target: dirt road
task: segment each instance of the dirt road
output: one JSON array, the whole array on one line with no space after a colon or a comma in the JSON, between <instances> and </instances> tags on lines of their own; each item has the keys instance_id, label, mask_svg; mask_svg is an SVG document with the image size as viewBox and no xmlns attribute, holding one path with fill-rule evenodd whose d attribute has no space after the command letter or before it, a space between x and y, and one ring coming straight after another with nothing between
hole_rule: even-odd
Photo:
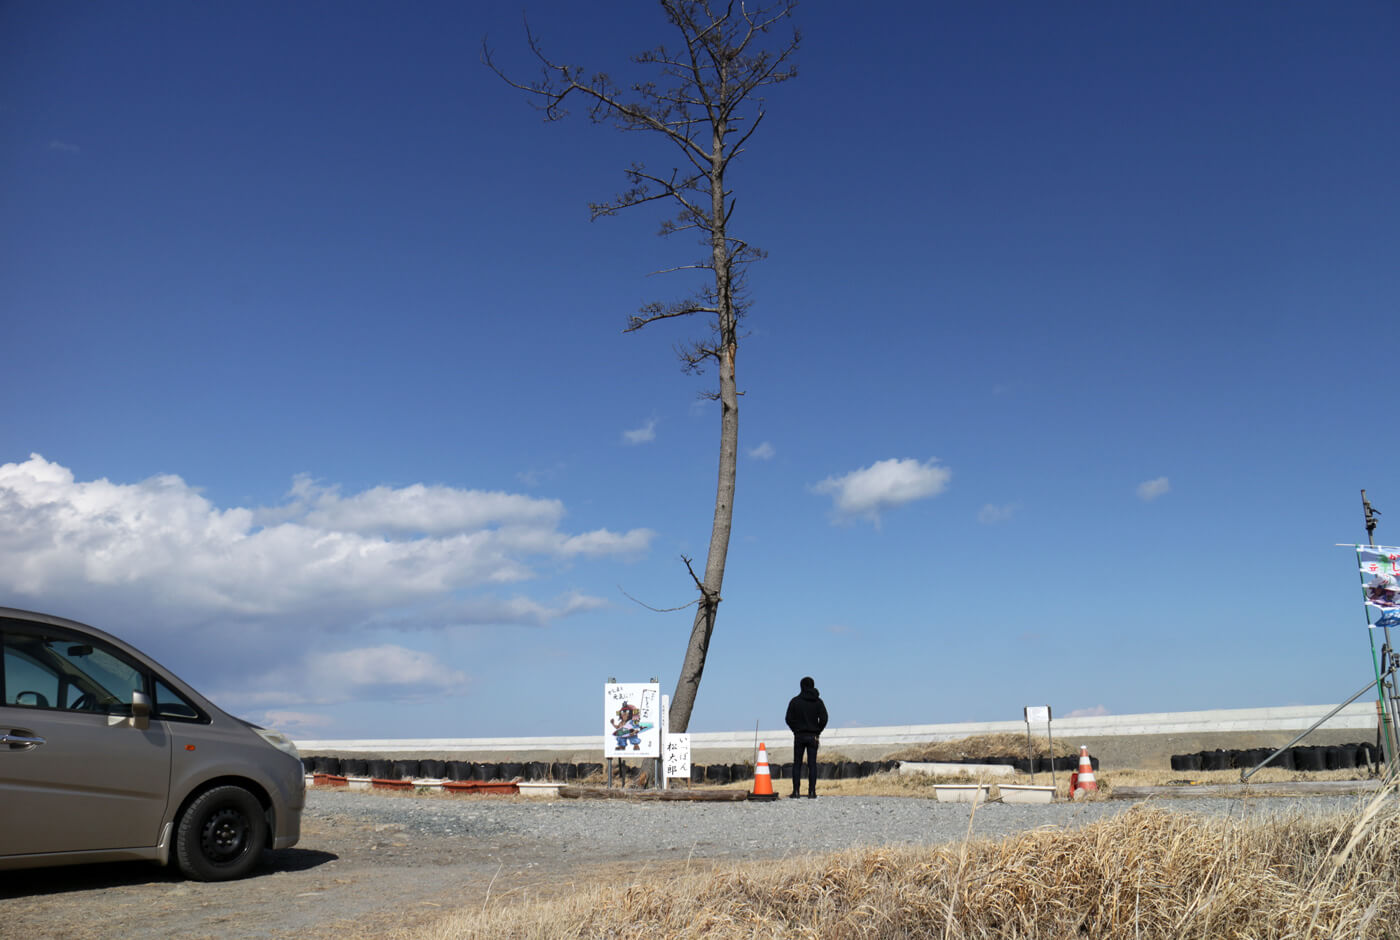
<instances>
[{"instance_id":1,"label":"dirt road","mask_svg":"<svg viewBox=\"0 0 1400 940\"><path fill-rule=\"evenodd\" d=\"M212 884L183 880L175 871L142 862L0 872L0 938L86 940L100 938L208 938L295 937L379 937L392 928L429 917L434 911L482 901L493 878L500 885L559 880L558 849L518 838L465 842L460 835L435 836L405 831L402 826L343 815L324 805L309 808L298 847L269 853L255 875L242 881Z\"/></svg>"}]
</instances>

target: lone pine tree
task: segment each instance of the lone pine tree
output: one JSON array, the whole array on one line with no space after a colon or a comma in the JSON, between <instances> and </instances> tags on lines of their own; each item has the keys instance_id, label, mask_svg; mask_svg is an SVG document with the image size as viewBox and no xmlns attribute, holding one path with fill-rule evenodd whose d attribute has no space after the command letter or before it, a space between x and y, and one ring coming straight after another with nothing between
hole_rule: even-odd
<instances>
[{"instance_id":1,"label":"lone pine tree","mask_svg":"<svg viewBox=\"0 0 1400 940\"><path fill-rule=\"evenodd\" d=\"M686 343L676 349L687 372L700 373L709 365L717 367L718 387L706 395L719 402L721 415L718 476L712 530L703 576L696 574L689 558L682 558L698 591L695 618L668 718L671 729L680 734L687 730L716 622L733 519L738 443L738 395L735 372L740 323L746 314L745 272L764 253L731 233L736 202L726 183L726 172L764 120L765 108L759 90L797 77L793 59L801 39L796 28L787 33L795 2L764 6L696 0L661 0L660 6L679 38L679 45L660 44L631 58L657 80L636 81L623 88L606 75L550 60L527 25L527 44L541 66L538 79L522 82L511 78L497 66L488 47L483 46L483 62L510 85L527 93L549 122L567 117L569 106L582 105L593 122L658 136L683 155L681 167L656 173L636 161L625 172L630 187L608 202L589 204L593 219L658 201L674 212L662 224L660 235L694 232L705 249L699 260L666 270L673 272L706 272L694 292L680 300L648 303L628 319L624 332L634 332L659 321L688 317L704 318L709 329L704 338ZM774 39L781 27L786 38Z\"/></svg>"}]
</instances>

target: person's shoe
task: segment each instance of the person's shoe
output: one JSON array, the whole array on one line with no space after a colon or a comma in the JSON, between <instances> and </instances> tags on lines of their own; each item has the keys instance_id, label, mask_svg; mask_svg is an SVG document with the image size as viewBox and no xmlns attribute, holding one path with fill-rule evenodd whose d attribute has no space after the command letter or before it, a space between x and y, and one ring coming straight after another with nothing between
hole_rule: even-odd
<instances>
[{"instance_id":1,"label":"person's shoe","mask_svg":"<svg viewBox=\"0 0 1400 940\"><path fill-rule=\"evenodd\" d=\"M817 794L813 793L809 793L807 796L808 799L813 799L813 800L817 798Z\"/></svg>"},{"instance_id":2,"label":"person's shoe","mask_svg":"<svg viewBox=\"0 0 1400 940\"><path fill-rule=\"evenodd\" d=\"M791 798L794 799L800 798L801 795L800 792L796 792L792 793Z\"/></svg>"}]
</instances>

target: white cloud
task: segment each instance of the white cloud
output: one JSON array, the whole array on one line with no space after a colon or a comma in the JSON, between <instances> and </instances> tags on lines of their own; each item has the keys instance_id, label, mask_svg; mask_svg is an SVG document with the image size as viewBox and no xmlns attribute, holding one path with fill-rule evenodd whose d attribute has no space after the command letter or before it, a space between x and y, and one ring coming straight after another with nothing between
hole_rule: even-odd
<instances>
[{"instance_id":1,"label":"white cloud","mask_svg":"<svg viewBox=\"0 0 1400 940\"><path fill-rule=\"evenodd\" d=\"M653 534L647 529L569 533L557 529L565 510L558 501L435 486L379 487L347 497L299 478L286 505L270 508L218 508L178 476L163 475L136 484L75 480L70 470L33 454L26 462L0 465L0 590L22 597L88 600L88 607L152 605L172 621L238 618L267 623L354 625L387 611L435 603L470 592L533 579L539 566L578 558L639 554L647 549ZM572 602L559 609L586 609L586 602ZM537 604L534 620L550 608Z\"/></svg>"},{"instance_id":2,"label":"white cloud","mask_svg":"<svg viewBox=\"0 0 1400 940\"><path fill-rule=\"evenodd\" d=\"M540 627L608 605L604 599L557 586L533 597L522 585L589 559L625 558L647 552L654 534L647 529L566 531L564 505L557 500L422 484L349 493L299 477L282 503L269 507L220 507L178 476L164 474L136 483L76 479L71 469L32 454L27 461L0 464L0 602L89 621L147 650L219 702L252 713L259 723L305 730L334 725L315 713L321 706L382 701L423 701L465 693L472 683L455 664L412 646L449 642L427 633L465 627Z\"/></svg>"},{"instance_id":3,"label":"white cloud","mask_svg":"<svg viewBox=\"0 0 1400 940\"><path fill-rule=\"evenodd\" d=\"M1065 717L1069 718L1086 717L1099 717L1112 714L1104 705L1100 704L1092 707L1079 709L1069 712Z\"/></svg>"},{"instance_id":4,"label":"white cloud","mask_svg":"<svg viewBox=\"0 0 1400 940\"><path fill-rule=\"evenodd\" d=\"M61 152L70 153L77 153L82 149L77 145L56 139L52 139L48 145L48 149Z\"/></svg>"},{"instance_id":5,"label":"white cloud","mask_svg":"<svg viewBox=\"0 0 1400 940\"><path fill-rule=\"evenodd\" d=\"M530 624L543 626L551 622L574 614L608 607L608 602L599 598L575 592L556 599L550 603L542 603L533 599L521 596L504 599L490 599L483 603L458 605L456 616L448 622L464 624Z\"/></svg>"},{"instance_id":6,"label":"white cloud","mask_svg":"<svg viewBox=\"0 0 1400 940\"><path fill-rule=\"evenodd\" d=\"M550 480L554 479L564 468L564 464L556 464L555 466L543 469L532 468L516 473L516 479L528 488L535 488Z\"/></svg>"},{"instance_id":7,"label":"white cloud","mask_svg":"<svg viewBox=\"0 0 1400 940\"><path fill-rule=\"evenodd\" d=\"M495 491L461 490L439 485L431 486L416 484L397 489L381 486L344 498L336 488L320 488L307 476L298 476L292 489L293 503L274 511L299 516L302 523L316 528L365 534L442 535L496 526L553 526L562 518L565 509L560 501Z\"/></svg>"},{"instance_id":8,"label":"white cloud","mask_svg":"<svg viewBox=\"0 0 1400 940\"><path fill-rule=\"evenodd\" d=\"M335 720L327 715L278 709L272 709L257 714L255 720L258 724L285 732L303 732L332 726Z\"/></svg>"},{"instance_id":9,"label":"white cloud","mask_svg":"<svg viewBox=\"0 0 1400 940\"><path fill-rule=\"evenodd\" d=\"M1018 507L1014 504L995 505L989 503L984 505L978 512L978 522L985 524L996 524L1011 520Z\"/></svg>"},{"instance_id":10,"label":"white cloud","mask_svg":"<svg viewBox=\"0 0 1400 940\"><path fill-rule=\"evenodd\" d=\"M462 692L467 683L467 674L446 667L431 654L397 645L385 645L309 655L303 675L311 688L319 690L332 701L344 701L360 698L364 690L379 687L388 687L409 691L417 698Z\"/></svg>"},{"instance_id":11,"label":"white cloud","mask_svg":"<svg viewBox=\"0 0 1400 940\"><path fill-rule=\"evenodd\" d=\"M1170 484L1167 477L1163 476L1139 484L1137 488L1137 494L1140 499L1150 502L1170 491Z\"/></svg>"},{"instance_id":12,"label":"white cloud","mask_svg":"<svg viewBox=\"0 0 1400 940\"><path fill-rule=\"evenodd\" d=\"M839 477L830 477L812 487L814 492L832 495L834 508L839 517L862 517L878 522L880 512L937 495L946 488L952 474L951 470L938 464L936 458L922 463L914 459L887 459Z\"/></svg>"},{"instance_id":13,"label":"white cloud","mask_svg":"<svg viewBox=\"0 0 1400 940\"><path fill-rule=\"evenodd\" d=\"M591 557L595 557L614 554L635 554L644 551L648 546L653 534L649 529L635 529L625 533L615 533L608 530L597 530L579 535L560 539L557 550L559 554L567 556L581 555Z\"/></svg>"},{"instance_id":14,"label":"white cloud","mask_svg":"<svg viewBox=\"0 0 1400 940\"><path fill-rule=\"evenodd\" d=\"M366 700L417 702L463 694L471 683L466 673L447 666L430 653L394 644L379 645L326 652L311 650L298 661L265 671L260 677L240 677L239 685L218 691L211 697L232 709L266 706L326 706ZM287 716L303 724L326 725L326 719L281 708L269 708L259 714L280 727L288 725Z\"/></svg>"},{"instance_id":15,"label":"white cloud","mask_svg":"<svg viewBox=\"0 0 1400 940\"><path fill-rule=\"evenodd\" d=\"M625 443L633 445L654 441L656 436L655 431L658 419L652 418L639 428L622 432L622 436Z\"/></svg>"},{"instance_id":16,"label":"white cloud","mask_svg":"<svg viewBox=\"0 0 1400 940\"><path fill-rule=\"evenodd\" d=\"M767 460L772 459L776 453L774 446L769 441L765 441L747 451L749 456L754 459Z\"/></svg>"}]
</instances>

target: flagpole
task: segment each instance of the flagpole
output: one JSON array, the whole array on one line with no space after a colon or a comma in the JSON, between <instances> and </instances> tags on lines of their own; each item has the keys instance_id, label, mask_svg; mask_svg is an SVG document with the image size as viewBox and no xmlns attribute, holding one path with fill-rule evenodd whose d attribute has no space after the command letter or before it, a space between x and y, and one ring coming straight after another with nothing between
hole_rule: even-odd
<instances>
[{"instance_id":1,"label":"flagpole","mask_svg":"<svg viewBox=\"0 0 1400 940\"><path fill-rule=\"evenodd\" d=\"M1382 745L1382 751L1389 769L1393 764L1395 759L1392 722L1389 709L1386 702L1386 687L1381 677L1381 670L1374 643L1374 627L1371 622L1370 608L1363 602L1375 672ZM1373 534L1377 524L1376 516L1380 514L1370 505L1364 487L1361 494L1363 504L1364 520L1368 538L1368 547L1374 548ZM1386 640L1382 650L1390 650L1389 626L1383 628L1385 632ZM1358 564L1358 575L1363 587L1364 596L1365 575Z\"/></svg>"}]
</instances>

